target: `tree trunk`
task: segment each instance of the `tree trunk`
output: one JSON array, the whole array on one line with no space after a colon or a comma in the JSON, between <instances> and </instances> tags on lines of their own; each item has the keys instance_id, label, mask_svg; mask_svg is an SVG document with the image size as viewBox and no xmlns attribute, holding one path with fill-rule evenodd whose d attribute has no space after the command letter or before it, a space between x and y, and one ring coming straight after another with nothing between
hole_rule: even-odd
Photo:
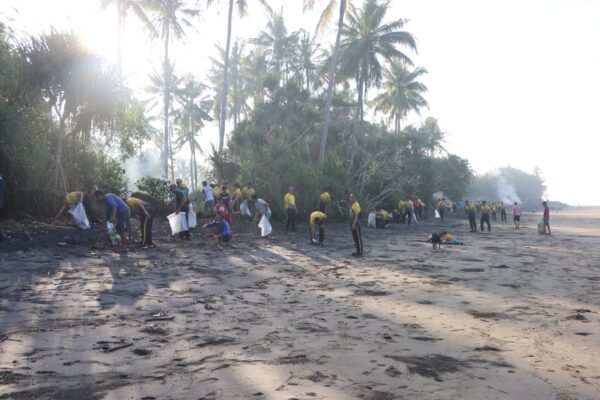
<instances>
[{"instance_id":1,"label":"tree trunk","mask_svg":"<svg viewBox=\"0 0 600 400\"><path fill-rule=\"evenodd\" d=\"M357 88L358 94L357 115L357 120L361 122L363 121L363 101L364 87L363 89L364 84L363 75L360 67L359 66L358 77Z\"/></svg>"},{"instance_id":2,"label":"tree trunk","mask_svg":"<svg viewBox=\"0 0 600 400\"><path fill-rule=\"evenodd\" d=\"M230 0L229 4L228 19L228 26L226 44L226 48L224 64L223 82L221 103L220 116L219 148L218 152L220 156L223 152L226 121L226 112L227 102L228 82L229 58L230 51L232 27L232 23L234 0Z\"/></svg>"},{"instance_id":3,"label":"tree trunk","mask_svg":"<svg viewBox=\"0 0 600 400\"><path fill-rule=\"evenodd\" d=\"M174 165L173 152L171 146L172 146L172 142L170 137L172 134L172 130L170 127L169 138L169 145L168 152L170 160L170 167L171 177L171 181L173 181L175 180L174 175Z\"/></svg>"},{"instance_id":4,"label":"tree trunk","mask_svg":"<svg viewBox=\"0 0 600 400\"><path fill-rule=\"evenodd\" d=\"M118 26L118 41L117 45L118 49L117 59L119 79L122 80L122 41L124 26L124 13L123 0L117 0Z\"/></svg>"},{"instance_id":5,"label":"tree trunk","mask_svg":"<svg viewBox=\"0 0 600 400\"><path fill-rule=\"evenodd\" d=\"M239 70L239 66L235 65L237 66L234 66L235 70L235 73L233 79L233 96L234 102L233 107L234 107L233 111L234 121L234 130L237 129L237 126L239 122L239 101L238 88Z\"/></svg>"},{"instance_id":6,"label":"tree trunk","mask_svg":"<svg viewBox=\"0 0 600 400\"><path fill-rule=\"evenodd\" d=\"M340 0L340 12L338 24L338 28L334 50L331 62L329 69L328 78L329 79L324 116L322 135L319 156L319 164L323 166L325 159L327 142L330 119L330 112L333 93L335 82L335 73L340 44L341 36L343 29L344 18L346 9L346 0Z\"/></svg>"},{"instance_id":7,"label":"tree trunk","mask_svg":"<svg viewBox=\"0 0 600 400\"><path fill-rule=\"evenodd\" d=\"M164 89L164 127L163 160L163 174L166 179L168 176L169 168L168 164L169 164L170 143L169 122L169 114L170 80L171 80L170 73L168 53L169 47L169 34L170 28L167 24L165 31L166 32L164 46L165 44L164 53L164 63L163 67L165 88Z\"/></svg>"},{"instance_id":8,"label":"tree trunk","mask_svg":"<svg viewBox=\"0 0 600 400\"><path fill-rule=\"evenodd\" d=\"M63 107L63 110L60 121L59 128L57 143L56 156L56 168L55 173L56 187L64 193L68 192L68 186L66 178L62 164L62 151L65 134L66 126L66 112Z\"/></svg>"},{"instance_id":9,"label":"tree trunk","mask_svg":"<svg viewBox=\"0 0 600 400\"><path fill-rule=\"evenodd\" d=\"M401 115L397 114L395 116L395 133L398 134L400 133L401 127L401 121L400 116Z\"/></svg>"}]
</instances>

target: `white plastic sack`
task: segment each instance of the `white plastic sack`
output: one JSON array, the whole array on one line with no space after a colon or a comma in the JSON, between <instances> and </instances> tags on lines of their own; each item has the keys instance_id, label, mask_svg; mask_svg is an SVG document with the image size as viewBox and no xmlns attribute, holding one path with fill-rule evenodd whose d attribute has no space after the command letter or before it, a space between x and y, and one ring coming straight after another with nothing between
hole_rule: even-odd
<instances>
[{"instance_id":1,"label":"white plastic sack","mask_svg":"<svg viewBox=\"0 0 600 400\"><path fill-rule=\"evenodd\" d=\"M193 205L191 204L189 205L188 220L188 228L192 229L196 227L197 225L197 218L196 214L193 209Z\"/></svg>"},{"instance_id":2,"label":"white plastic sack","mask_svg":"<svg viewBox=\"0 0 600 400\"><path fill-rule=\"evenodd\" d=\"M241 205L240 208L241 213L243 217L252 217L248 204L248 200L244 200Z\"/></svg>"},{"instance_id":3,"label":"white plastic sack","mask_svg":"<svg viewBox=\"0 0 600 400\"><path fill-rule=\"evenodd\" d=\"M69 212L73 217L75 221L77 226L81 229L85 230L90 229L90 225L82 203L81 202L70 208Z\"/></svg>"},{"instance_id":4,"label":"white plastic sack","mask_svg":"<svg viewBox=\"0 0 600 400\"><path fill-rule=\"evenodd\" d=\"M441 217L437 209L435 211L435 219L441 219Z\"/></svg>"},{"instance_id":5,"label":"white plastic sack","mask_svg":"<svg viewBox=\"0 0 600 400\"><path fill-rule=\"evenodd\" d=\"M544 226L544 222L543 220L539 222L537 226L538 228L538 233L540 234L544 234L545 232Z\"/></svg>"},{"instance_id":6,"label":"white plastic sack","mask_svg":"<svg viewBox=\"0 0 600 400\"><path fill-rule=\"evenodd\" d=\"M368 227L375 228L376 226L376 213L374 212L370 212L368 215Z\"/></svg>"},{"instance_id":7,"label":"white plastic sack","mask_svg":"<svg viewBox=\"0 0 600 400\"><path fill-rule=\"evenodd\" d=\"M265 237L271 234L272 230L272 227L267 217L263 215L258 225L258 226L261 230L261 237Z\"/></svg>"},{"instance_id":8,"label":"white plastic sack","mask_svg":"<svg viewBox=\"0 0 600 400\"><path fill-rule=\"evenodd\" d=\"M412 213L412 219L414 223L415 223L419 222L417 220L416 214L414 213Z\"/></svg>"},{"instance_id":9,"label":"white plastic sack","mask_svg":"<svg viewBox=\"0 0 600 400\"><path fill-rule=\"evenodd\" d=\"M188 227L184 211L178 214L174 213L169 215L167 218L169 221L170 226L172 231L172 235L175 235L181 232L187 231Z\"/></svg>"}]
</instances>

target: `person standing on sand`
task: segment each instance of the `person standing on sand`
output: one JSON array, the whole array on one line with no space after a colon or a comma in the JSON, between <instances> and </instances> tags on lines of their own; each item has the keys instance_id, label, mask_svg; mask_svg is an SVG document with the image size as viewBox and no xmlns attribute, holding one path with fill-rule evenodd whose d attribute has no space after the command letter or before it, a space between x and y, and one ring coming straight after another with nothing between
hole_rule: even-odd
<instances>
[{"instance_id":1,"label":"person standing on sand","mask_svg":"<svg viewBox=\"0 0 600 400\"><path fill-rule=\"evenodd\" d=\"M155 214L153 207L138 198L131 197L125 200L131 211L139 216L140 224L140 228L142 235L142 248L146 249L155 247L152 238L152 225Z\"/></svg>"},{"instance_id":2,"label":"person standing on sand","mask_svg":"<svg viewBox=\"0 0 600 400\"><path fill-rule=\"evenodd\" d=\"M105 219L113 223L117 232L120 236L121 242L121 246L117 251L127 251L128 245L128 235L130 228L130 210L127 204L119 197L111 193L106 194L101 190L96 190L94 194L95 199L99 202L104 203L105 215Z\"/></svg>"},{"instance_id":3,"label":"person standing on sand","mask_svg":"<svg viewBox=\"0 0 600 400\"><path fill-rule=\"evenodd\" d=\"M294 190L293 186L288 187L288 192L284 196L284 208L286 211L287 215L286 230L296 231L295 225L296 219L296 207Z\"/></svg>"},{"instance_id":4,"label":"person standing on sand","mask_svg":"<svg viewBox=\"0 0 600 400\"><path fill-rule=\"evenodd\" d=\"M325 213L326 213L327 206L330 204L331 200L331 196L330 194L331 190L327 188L320 194L319 199L318 208L320 212Z\"/></svg>"},{"instance_id":5,"label":"person standing on sand","mask_svg":"<svg viewBox=\"0 0 600 400\"><path fill-rule=\"evenodd\" d=\"M544 232L546 235L546 229L549 236L551 233L549 221L550 219L550 211L546 201L545 200L542 204L544 208L543 215Z\"/></svg>"},{"instance_id":6,"label":"person standing on sand","mask_svg":"<svg viewBox=\"0 0 600 400\"><path fill-rule=\"evenodd\" d=\"M242 199L242 192L241 187L239 183L235 183L234 186L233 198L232 205L232 210L235 212L239 212Z\"/></svg>"},{"instance_id":7,"label":"person standing on sand","mask_svg":"<svg viewBox=\"0 0 600 400\"><path fill-rule=\"evenodd\" d=\"M350 212L351 230L355 244L356 248L356 252L351 254L354 256L359 257L363 255L363 248L361 228L360 224L361 208L354 193L350 194L351 205Z\"/></svg>"},{"instance_id":8,"label":"person standing on sand","mask_svg":"<svg viewBox=\"0 0 600 400\"><path fill-rule=\"evenodd\" d=\"M203 186L202 190L204 198L204 212L205 214L210 215L214 207L214 197L212 189L205 180L204 182L203 180L202 185Z\"/></svg>"},{"instance_id":9,"label":"person standing on sand","mask_svg":"<svg viewBox=\"0 0 600 400\"><path fill-rule=\"evenodd\" d=\"M253 200L255 208L255 214L254 221L259 221L262 216L264 216L269 220L271 219L272 213L268 202L261 198L258 198L256 194L253 194L251 199Z\"/></svg>"},{"instance_id":10,"label":"person standing on sand","mask_svg":"<svg viewBox=\"0 0 600 400\"><path fill-rule=\"evenodd\" d=\"M491 213L492 221L496 222L497 220L497 205L494 201L493 203L490 203L489 206L491 209Z\"/></svg>"},{"instance_id":11,"label":"person standing on sand","mask_svg":"<svg viewBox=\"0 0 600 400\"><path fill-rule=\"evenodd\" d=\"M502 200L499 204L499 206L501 214L501 221L503 222L507 222L507 217L506 206Z\"/></svg>"},{"instance_id":12,"label":"person standing on sand","mask_svg":"<svg viewBox=\"0 0 600 400\"><path fill-rule=\"evenodd\" d=\"M513 207L513 220L515 225L515 229L519 230L520 228L520 222L522 211L521 207L519 206L517 202L514 202Z\"/></svg>"},{"instance_id":13,"label":"person standing on sand","mask_svg":"<svg viewBox=\"0 0 600 400\"><path fill-rule=\"evenodd\" d=\"M319 232L319 236L318 243L322 244L324 240L324 225L327 219L326 214L320 211L315 211L310 214L309 221L309 233L312 245L317 243L315 236L315 229L318 225Z\"/></svg>"},{"instance_id":14,"label":"person standing on sand","mask_svg":"<svg viewBox=\"0 0 600 400\"><path fill-rule=\"evenodd\" d=\"M491 205L486 202L488 201L482 201L481 208L481 213L480 224L481 232L485 231L484 230L484 223L487 223L488 231L489 232L491 232L490 219L490 214L492 210L492 209Z\"/></svg>"},{"instance_id":15,"label":"person standing on sand","mask_svg":"<svg viewBox=\"0 0 600 400\"><path fill-rule=\"evenodd\" d=\"M470 228L470 232L477 232L476 213L476 209L475 205L471 203L468 199L465 204L465 211L469 221Z\"/></svg>"},{"instance_id":16,"label":"person standing on sand","mask_svg":"<svg viewBox=\"0 0 600 400\"><path fill-rule=\"evenodd\" d=\"M437 209L440 216L441 221L444 221L444 215L446 207L446 205L444 199L440 199L437 205Z\"/></svg>"},{"instance_id":17,"label":"person standing on sand","mask_svg":"<svg viewBox=\"0 0 600 400\"><path fill-rule=\"evenodd\" d=\"M185 213L186 223L188 223L188 218L189 208L185 197L183 193L179 190L175 184L171 184L169 189L175 196L175 205L174 210L175 214L179 214L181 212ZM185 231L179 232L179 238L185 240L190 240L191 236L189 229Z\"/></svg>"}]
</instances>

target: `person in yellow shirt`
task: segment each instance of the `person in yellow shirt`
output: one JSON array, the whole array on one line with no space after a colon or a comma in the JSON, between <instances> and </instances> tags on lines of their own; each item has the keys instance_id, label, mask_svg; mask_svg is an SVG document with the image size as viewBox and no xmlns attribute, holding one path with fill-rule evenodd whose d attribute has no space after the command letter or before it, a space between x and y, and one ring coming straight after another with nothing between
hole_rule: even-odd
<instances>
[{"instance_id":1,"label":"person in yellow shirt","mask_svg":"<svg viewBox=\"0 0 600 400\"><path fill-rule=\"evenodd\" d=\"M491 232L490 219L490 214L492 211L492 206L486 201L482 201L481 206L481 213L480 224L481 232L485 231L484 230L484 223L487 223L488 231L489 232Z\"/></svg>"},{"instance_id":2,"label":"person in yellow shirt","mask_svg":"<svg viewBox=\"0 0 600 400\"><path fill-rule=\"evenodd\" d=\"M296 230L295 226L296 216L296 204L294 192L294 186L289 186L287 192L284 197L284 208L287 213L287 217L286 230L290 230L290 226L292 231Z\"/></svg>"},{"instance_id":3,"label":"person in yellow shirt","mask_svg":"<svg viewBox=\"0 0 600 400\"><path fill-rule=\"evenodd\" d=\"M491 210L491 217L492 221L496 222L497 220L497 203L493 202L495 203L490 203L488 204Z\"/></svg>"},{"instance_id":4,"label":"person in yellow shirt","mask_svg":"<svg viewBox=\"0 0 600 400\"><path fill-rule=\"evenodd\" d=\"M138 215L140 222L140 228L142 235L142 248L151 248L155 247L152 238L152 225L155 213L153 208L142 200L134 197L131 197L125 200L131 211L132 215Z\"/></svg>"},{"instance_id":5,"label":"person in yellow shirt","mask_svg":"<svg viewBox=\"0 0 600 400\"><path fill-rule=\"evenodd\" d=\"M356 252L351 255L358 257L362 256L363 252L363 247L361 230L360 221L361 213L361 209L360 205L357 200L356 196L352 193L350 196L351 205L350 212L351 230L355 244L356 248Z\"/></svg>"},{"instance_id":6,"label":"person in yellow shirt","mask_svg":"<svg viewBox=\"0 0 600 400\"><path fill-rule=\"evenodd\" d=\"M502 222L507 222L507 217L506 206L503 201L500 201L499 205L498 206L500 211L501 219Z\"/></svg>"},{"instance_id":7,"label":"person in yellow shirt","mask_svg":"<svg viewBox=\"0 0 600 400\"><path fill-rule=\"evenodd\" d=\"M247 202L246 203L251 214L254 214L254 201L252 201L252 197L256 194L251 182L248 182L244 188L242 190L242 194L243 202Z\"/></svg>"},{"instance_id":8,"label":"person in yellow shirt","mask_svg":"<svg viewBox=\"0 0 600 400\"><path fill-rule=\"evenodd\" d=\"M215 200L218 199L222 192L222 190L221 185L217 183L218 184L211 184L212 189Z\"/></svg>"},{"instance_id":9,"label":"person in yellow shirt","mask_svg":"<svg viewBox=\"0 0 600 400\"><path fill-rule=\"evenodd\" d=\"M381 207L377 207L376 210L376 228L385 229L391 222L392 218L386 210Z\"/></svg>"},{"instance_id":10,"label":"person in yellow shirt","mask_svg":"<svg viewBox=\"0 0 600 400\"><path fill-rule=\"evenodd\" d=\"M242 195L242 191L241 186L239 183L235 183L234 187L233 198L232 206L234 212L239 212L240 210L240 206L243 198Z\"/></svg>"},{"instance_id":11,"label":"person in yellow shirt","mask_svg":"<svg viewBox=\"0 0 600 400\"><path fill-rule=\"evenodd\" d=\"M310 214L309 221L309 233L312 245L317 243L315 236L315 227L319 226L318 227L319 231L319 239L318 243L322 244L324 240L324 225L327 219L326 214L320 211L315 211Z\"/></svg>"},{"instance_id":12,"label":"person in yellow shirt","mask_svg":"<svg viewBox=\"0 0 600 400\"><path fill-rule=\"evenodd\" d=\"M331 200L330 190L329 189L325 189L325 191L320 194L319 199L319 201L318 210L325 214L327 206L330 204Z\"/></svg>"},{"instance_id":13,"label":"person in yellow shirt","mask_svg":"<svg viewBox=\"0 0 600 400\"><path fill-rule=\"evenodd\" d=\"M470 232L477 232L476 213L476 206L468 200L465 203L465 212L468 218L470 227Z\"/></svg>"},{"instance_id":14,"label":"person in yellow shirt","mask_svg":"<svg viewBox=\"0 0 600 400\"><path fill-rule=\"evenodd\" d=\"M54 218L54 223L64 213L67 208L71 208L78 205L80 202L83 206L86 214L90 224L100 222L93 211L91 200L91 196L86 193L79 191L69 192L62 197L63 201L61 208Z\"/></svg>"}]
</instances>

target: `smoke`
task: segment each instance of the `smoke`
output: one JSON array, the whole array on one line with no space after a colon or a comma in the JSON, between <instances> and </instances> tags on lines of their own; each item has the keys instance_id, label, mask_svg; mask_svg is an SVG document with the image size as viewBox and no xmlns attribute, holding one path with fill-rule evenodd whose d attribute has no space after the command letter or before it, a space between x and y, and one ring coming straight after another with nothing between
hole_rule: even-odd
<instances>
[{"instance_id":1,"label":"smoke","mask_svg":"<svg viewBox=\"0 0 600 400\"><path fill-rule=\"evenodd\" d=\"M498 198L506 204L513 204L514 202L521 203L521 200L517 194L516 190L515 190L514 186L507 182L504 176L498 174L497 179L497 183L496 187Z\"/></svg>"},{"instance_id":2,"label":"smoke","mask_svg":"<svg viewBox=\"0 0 600 400\"><path fill-rule=\"evenodd\" d=\"M123 166L126 172L127 184L127 188L130 193L136 191L135 182L145 176L151 176L158 177L162 175L159 155L155 154L151 151L142 151L140 154L132 158L126 160Z\"/></svg>"}]
</instances>

